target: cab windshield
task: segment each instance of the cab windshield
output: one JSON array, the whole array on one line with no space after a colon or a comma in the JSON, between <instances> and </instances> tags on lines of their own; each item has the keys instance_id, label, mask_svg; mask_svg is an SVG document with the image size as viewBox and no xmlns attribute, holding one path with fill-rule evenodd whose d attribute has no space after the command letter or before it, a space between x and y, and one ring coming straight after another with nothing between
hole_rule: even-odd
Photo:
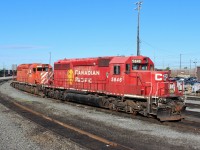
<instances>
[{"instance_id":1,"label":"cab windshield","mask_svg":"<svg viewBox=\"0 0 200 150\"><path fill-rule=\"evenodd\" d=\"M147 65L142 65L141 68L141 70L147 70Z\"/></svg>"},{"instance_id":2,"label":"cab windshield","mask_svg":"<svg viewBox=\"0 0 200 150\"><path fill-rule=\"evenodd\" d=\"M37 71L43 71L48 72L48 69L50 68L43 67L39 67L38 66Z\"/></svg>"},{"instance_id":3,"label":"cab windshield","mask_svg":"<svg viewBox=\"0 0 200 150\"><path fill-rule=\"evenodd\" d=\"M133 64L132 66L132 70L139 70L139 66L141 65L138 64Z\"/></svg>"}]
</instances>

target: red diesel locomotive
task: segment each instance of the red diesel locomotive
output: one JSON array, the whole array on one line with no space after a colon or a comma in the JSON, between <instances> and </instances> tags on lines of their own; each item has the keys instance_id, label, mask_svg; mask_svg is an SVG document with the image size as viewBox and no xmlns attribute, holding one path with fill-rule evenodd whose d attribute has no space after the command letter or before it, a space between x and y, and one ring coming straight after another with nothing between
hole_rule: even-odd
<instances>
[{"instance_id":1,"label":"red diesel locomotive","mask_svg":"<svg viewBox=\"0 0 200 150\"><path fill-rule=\"evenodd\" d=\"M48 64L32 63L34 64L22 64L17 67L17 81L25 83L34 84L47 84L49 82L49 78L51 78L53 76L52 67Z\"/></svg>"},{"instance_id":2,"label":"red diesel locomotive","mask_svg":"<svg viewBox=\"0 0 200 150\"><path fill-rule=\"evenodd\" d=\"M16 81L13 81L12 84L15 88L29 92L35 94L41 94L41 85L47 85L51 83L52 82L53 74L52 67L48 64L35 63L31 64L22 64L17 67L17 76Z\"/></svg>"},{"instance_id":3,"label":"red diesel locomotive","mask_svg":"<svg viewBox=\"0 0 200 150\"><path fill-rule=\"evenodd\" d=\"M162 121L173 120L180 120L185 117L181 114L185 109L184 100L182 91L180 92L177 87L176 82L169 81L169 71L154 71L154 64L150 58L142 56L114 56L112 57L84 58L80 59L66 59L60 60L54 63L54 77L52 83L52 78L49 78L49 82L43 83L35 83L35 85L42 94L48 97L91 105L129 113L139 113L145 116L155 116ZM12 83L13 86L18 87L18 76L16 81ZM30 86L30 90L32 85L26 82L22 83Z\"/></svg>"}]
</instances>

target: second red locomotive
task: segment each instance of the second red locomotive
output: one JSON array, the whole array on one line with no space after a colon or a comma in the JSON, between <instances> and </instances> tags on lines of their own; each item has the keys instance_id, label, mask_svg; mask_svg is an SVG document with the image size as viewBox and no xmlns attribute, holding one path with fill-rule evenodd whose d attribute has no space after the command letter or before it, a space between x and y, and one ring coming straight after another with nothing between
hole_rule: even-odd
<instances>
[{"instance_id":1,"label":"second red locomotive","mask_svg":"<svg viewBox=\"0 0 200 150\"><path fill-rule=\"evenodd\" d=\"M111 109L113 110L124 111L128 113L139 113L145 116L155 116L162 121L171 120L180 120L185 117L181 114L185 109L183 93L179 91L175 82L169 81L169 71L154 71L154 65L150 58L142 56L114 56L112 57L82 58L83 59L66 59L60 60L54 63L54 73L53 84L48 83L44 84L40 83L40 91L48 97L87 104ZM20 84L16 80L12 85Z\"/></svg>"}]
</instances>

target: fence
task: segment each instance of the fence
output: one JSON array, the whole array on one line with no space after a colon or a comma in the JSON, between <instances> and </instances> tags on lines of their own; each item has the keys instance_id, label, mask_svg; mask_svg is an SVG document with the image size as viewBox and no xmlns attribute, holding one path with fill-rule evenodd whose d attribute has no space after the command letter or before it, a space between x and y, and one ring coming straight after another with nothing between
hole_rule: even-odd
<instances>
[{"instance_id":1,"label":"fence","mask_svg":"<svg viewBox=\"0 0 200 150\"><path fill-rule=\"evenodd\" d=\"M178 69L176 70L171 70L171 76L174 77L178 76L181 77L196 77L197 76L197 72L196 69L180 69L182 70ZM200 75L200 70L199 73Z\"/></svg>"}]
</instances>

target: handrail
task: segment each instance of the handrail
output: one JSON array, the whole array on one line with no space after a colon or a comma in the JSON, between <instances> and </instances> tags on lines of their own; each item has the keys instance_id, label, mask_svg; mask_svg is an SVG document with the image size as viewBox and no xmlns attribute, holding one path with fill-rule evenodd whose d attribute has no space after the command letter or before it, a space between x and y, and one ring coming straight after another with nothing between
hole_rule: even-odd
<instances>
[{"instance_id":1,"label":"handrail","mask_svg":"<svg viewBox=\"0 0 200 150\"><path fill-rule=\"evenodd\" d=\"M136 72L130 72L130 76L133 77L139 78L139 80L142 86L143 84L144 83L146 82L142 82L141 76L137 75L140 73ZM137 74L135 76L131 76L131 74Z\"/></svg>"}]
</instances>

